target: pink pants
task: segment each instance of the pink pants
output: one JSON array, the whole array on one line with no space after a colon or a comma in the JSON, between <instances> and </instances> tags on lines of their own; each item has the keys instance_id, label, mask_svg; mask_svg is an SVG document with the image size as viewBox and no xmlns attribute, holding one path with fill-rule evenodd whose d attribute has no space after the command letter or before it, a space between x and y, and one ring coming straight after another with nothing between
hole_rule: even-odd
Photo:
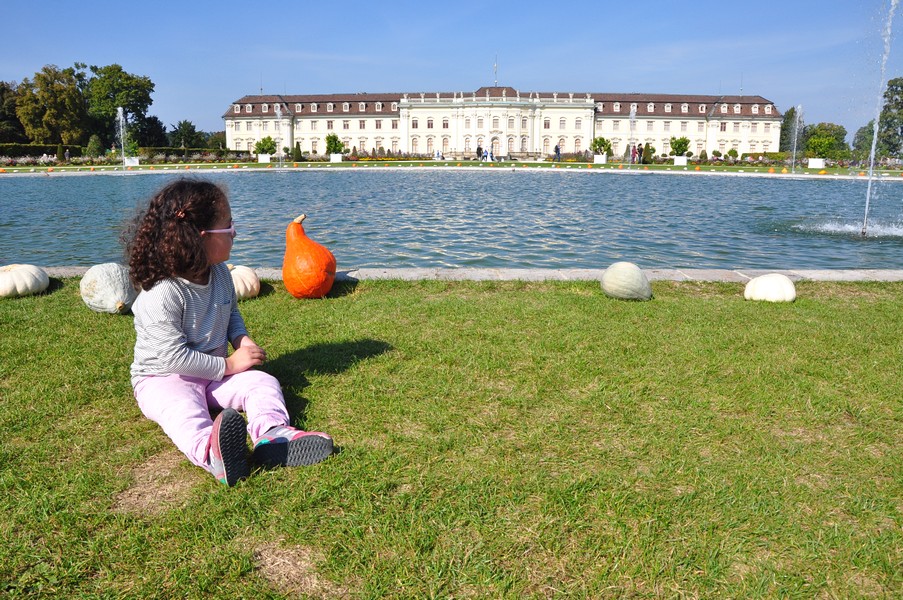
<instances>
[{"instance_id":1,"label":"pink pants","mask_svg":"<svg viewBox=\"0 0 903 600\"><path fill-rule=\"evenodd\" d=\"M213 424L210 411L230 408L245 412L248 422L248 431L252 440L256 441L269 429L275 426L289 424L289 418L279 382L269 374L256 370L250 370L224 377L220 382L180 375L154 376L146 377L139 381L133 390L143 415L159 425L181 451L195 464L207 469L207 450Z\"/></svg>"}]
</instances>

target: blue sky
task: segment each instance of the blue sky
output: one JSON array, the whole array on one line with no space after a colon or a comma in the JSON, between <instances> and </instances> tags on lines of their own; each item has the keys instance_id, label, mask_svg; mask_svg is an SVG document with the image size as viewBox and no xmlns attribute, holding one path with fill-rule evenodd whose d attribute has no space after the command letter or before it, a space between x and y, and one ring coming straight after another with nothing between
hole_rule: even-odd
<instances>
[{"instance_id":1,"label":"blue sky","mask_svg":"<svg viewBox=\"0 0 903 600\"><path fill-rule=\"evenodd\" d=\"M526 91L624 92L761 95L775 103L780 111L802 104L805 123L832 122L845 126L850 137L875 115L880 90L887 79L903 76L903 9L896 10L886 77L881 78L882 35L892 0L796 0L769 4L736 1L656 2L439 2L323 3L158 1L153 3L12 0L2 11L4 24L0 42L0 81L29 79L47 63L67 68L77 61L97 66L119 63L129 73L150 77L155 86L150 114L158 116L167 127L185 118L204 131L223 130L222 115L236 98L255 93L303 93L471 91L494 82L497 55L497 83Z\"/></svg>"}]
</instances>

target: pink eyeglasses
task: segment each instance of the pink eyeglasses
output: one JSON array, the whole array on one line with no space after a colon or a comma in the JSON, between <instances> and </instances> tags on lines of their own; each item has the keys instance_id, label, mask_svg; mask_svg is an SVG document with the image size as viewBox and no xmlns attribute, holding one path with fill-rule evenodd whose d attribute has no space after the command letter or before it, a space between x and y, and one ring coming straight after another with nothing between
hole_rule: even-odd
<instances>
[{"instance_id":1,"label":"pink eyeglasses","mask_svg":"<svg viewBox=\"0 0 903 600\"><path fill-rule=\"evenodd\" d=\"M201 233L211 234L216 233L228 233L232 238L236 238L236 229L233 221L231 223L229 228L225 229L220 229L202 230Z\"/></svg>"}]
</instances>

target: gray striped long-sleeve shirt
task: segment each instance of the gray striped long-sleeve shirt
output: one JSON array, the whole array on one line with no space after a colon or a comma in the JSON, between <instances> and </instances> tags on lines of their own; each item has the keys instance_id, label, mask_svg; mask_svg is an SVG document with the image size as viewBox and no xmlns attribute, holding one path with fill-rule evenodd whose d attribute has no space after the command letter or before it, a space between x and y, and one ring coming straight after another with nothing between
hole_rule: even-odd
<instances>
[{"instance_id":1,"label":"gray striped long-sleeve shirt","mask_svg":"<svg viewBox=\"0 0 903 600\"><path fill-rule=\"evenodd\" d=\"M148 291L142 290L133 304L134 324L137 334L131 371L131 380L133 387L145 376L179 374L217 381L223 379L229 342L248 332L238 310L235 292L230 273L224 262L211 267L210 278L206 285L199 285L180 278L171 278L159 281Z\"/></svg>"}]
</instances>

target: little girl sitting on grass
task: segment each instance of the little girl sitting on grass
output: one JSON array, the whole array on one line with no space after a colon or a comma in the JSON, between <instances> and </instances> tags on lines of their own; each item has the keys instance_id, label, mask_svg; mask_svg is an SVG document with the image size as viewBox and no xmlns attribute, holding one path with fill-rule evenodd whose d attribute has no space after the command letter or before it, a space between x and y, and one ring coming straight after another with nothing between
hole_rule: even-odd
<instances>
[{"instance_id":1,"label":"little girl sitting on grass","mask_svg":"<svg viewBox=\"0 0 903 600\"><path fill-rule=\"evenodd\" d=\"M132 308L137 336L130 379L142 414L157 423L191 462L211 472L221 483L231 486L250 474L246 435L253 439L253 461L263 466L289 466L310 465L326 459L334 451L331 437L321 432L306 432L289 426L289 419L279 382L267 373L251 368L264 363L267 354L249 336L239 311L231 276L226 265L236 233L227 196L221 188L210 182L181 179L164 186L137 217L134 226L126 233L131 281L141 290ZM238 410L247 413L247 423ZM229 342L235 350L228 354Z\"/></svg>"}]
</instances>

